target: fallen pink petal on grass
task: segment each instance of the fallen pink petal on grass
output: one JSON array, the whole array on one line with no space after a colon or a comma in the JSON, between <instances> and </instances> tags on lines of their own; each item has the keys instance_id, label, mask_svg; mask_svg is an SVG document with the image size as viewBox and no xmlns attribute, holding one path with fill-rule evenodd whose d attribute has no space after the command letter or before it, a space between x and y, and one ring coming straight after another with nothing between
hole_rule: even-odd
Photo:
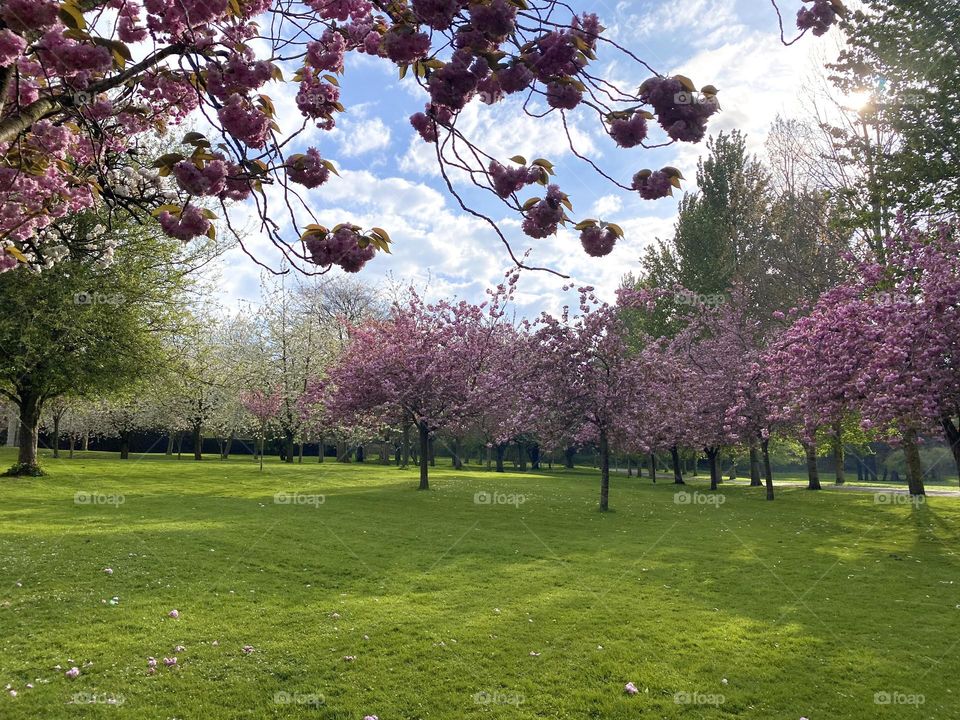
<instances>
[{"instance_id":1,"label":"fallen pink petal on grass","mask_svg":"<svg viewBox=\"0 0 960 720\"><path fill-rule=\"evenodd\" d=\"M629 682L624 686L624 691L629 695L634 695L639 692L637 688L633 682Z\"/></svg>"}]
</instances>

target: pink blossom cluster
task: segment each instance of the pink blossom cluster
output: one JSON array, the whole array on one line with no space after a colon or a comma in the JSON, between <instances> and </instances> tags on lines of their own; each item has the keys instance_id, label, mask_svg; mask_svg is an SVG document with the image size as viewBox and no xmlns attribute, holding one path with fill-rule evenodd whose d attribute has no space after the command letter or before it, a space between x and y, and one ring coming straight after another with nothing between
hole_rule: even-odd
<instances>
[{"instance_id":1,"label":"pink blossom cluster","mask_svg":"<svg viewBox=\"0 0 960 720\"><path fill-rule=\"evenodd\" d=\"M499 197L506 199L527 185L540 181L544 176L544 170L539 166L527 167L523 166L509 168L494 160L488 165L488 171L494 190Z\"/></svg>"},{"instance_id":2,"label":"pink blossom cluster","mask_svg":"<svg viewBox=\"0 0 960 720\"><path fill-rule=\"evenodd\" d=\"M304 78L300 85L296 100L298 108L304 115L317 121L317 127L326 130L332 129L336 123L332 115L337 112L340 93L339 88L332 84L321 80L310 72Z\"/></svg>"},{"instance_id":3,"label":"pink blossom cluster","mask_svg":"<svg viewBox=\"0 0 960 720\"><path fill-rule=\"evenodd\" d=\"M325 164L317 148L310 147L305 154L294 156L288 159L286 163L287 171L287 177L292 181L312 189L324 184L329 179L330 170Z\"/></svg>"},{"instance_id":4,"label":"pink blossom cluster","mask_svg":"<svg viewBox=\"0 0 960 720\"><path fill-rule=\"evenodd\" d=\"M323 72L342 73L344 68L344 58L347 47L347 42L343 34L335 30L327 28L321 36L320 41L311 41L307 46L307 54L306 59L309 64L317 70Z\"/></svg>"},{"instance_id":5,"label":"pink blossom cluster","mask_svg":"<svg viewBox=\"0 0 960 720\"><path fill-rule=\"evenodd\" d=\"M633 177L632 188L638 191L641 197L648 200L653 200L665 197L672 193L672 185L670 176L663 170L652 171L648 170L641 170Z\"/></svg>"},{"instance_id":6,"label":"pink blossom cluster","mask_svg":"<svg viewBox=\"0 0 960 720\"><path fill-rule=\"evenodd\" d=\"M557 185L550 185L544 198L535 204L531 209L526 212L522 225L523 231L529 236L535 238L544 238L557 232L559 224L565 217L562 203L565 197Z\"/></svg>"},{"instance_id":7,"label":"pink blossom cluster","mask_svg":"<svg viewBox=\"0 0 960 720\"><path fill-rule=\"evenodd\" d=\"M652 106L660 125L673 140L688 142L698 142L704 138L708 119L720 109L714 94L696 93L676 77L653 77L645 81L640 88L640 96L643 102Z\"/></svg>"},{"instance_id":8,"label":"pink blossom cluster","mask_svg":"<svg viewBox=\"0 0 960 720\"><path fill-rule=\"evenodd\" d=\"M342 225L331 232L311 234L305 238L304 243L314 263L320 266L327 267L334 265L340 266L344 271L354 273L359 271L375 254L375 248L364 239L358 232L359 228L351 225Z\"/></svg>"},{"instance_id":9,"label":"pink blossom cluster","mask_svg":"<svg viewBox=\"0 0 960 720\"><path fill-rule=\"evenodd\" d=\"M815 36L823 36L837 21L837 11L833 0L803 0L812 3L811 7L802 7L797 14L797 27L802 31L811 30Z\"/></svg>"},{"instance_id":10,"label":"pink blossom cluster","mask_svg":"<svg viewBox=\"0 0 960 720\"><path fill-rule=\"evenodd\" d=\"M420 135L425 142L437 142L437 137L436 128L435 124L443 127L448 126L453 122L454 113L449 107L441 105L436 105L428 103L425 108L424 112L414 114L410 119L411 124Z\"/></svg>"},{"instance_id":11,"label":"pink blossom cluster","mask_svg":"<svg viewBox=\"0 0 960 720\"><path fill-rule=\"evenodd\" d=\"M167 211L163 211L158 217L158 221L165 232L172 237L185 241L201 236L207 233L211 226L209 219L205 217L202 211L194 206L187 206L178 216Z\"/></svg>"},{"instance_id":12,"label":"pink blossom cluster","mask_svg":"<svg viewBox=\"0 0 960 720\"><path fill-rule=\"evenodd\" d=\"M253 148L262 148L266 143L266 139L270 129L270 119L247 99L239 94L233 93L218 111L218 117L223 126L224 130L238 140Z\"/></svg>"},{"instance_id":13,"label":"pink blossom cluster","mask_svg":"<svg viewBox=\"0 0 960 720\"><path fill-rule=\"evenodd\" d=\"M648 130L646 117L638 110L626 118L619 117L609 122L609 134L621 148L631 148L641 144L647 136Z\"/></svg>"},{"instance_id":14,"label":"pink blossom cluster","mask_svg":"<svg viewBox=\"0 0 960 720\"><path fill-rule=\"evenodd\" d=\"M596 225L588 227L581 231L580 239L585 252L594 257L602 257L608 255L613 249L617 241L617 235L609 228L604 228Z\"/></svg>"}]
</instances>

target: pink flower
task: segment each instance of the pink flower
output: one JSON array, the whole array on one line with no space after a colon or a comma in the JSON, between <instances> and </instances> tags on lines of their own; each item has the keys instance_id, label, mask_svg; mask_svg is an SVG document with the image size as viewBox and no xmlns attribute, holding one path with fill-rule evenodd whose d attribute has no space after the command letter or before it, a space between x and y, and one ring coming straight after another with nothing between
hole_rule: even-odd
<instances>
[{"instance_id":1,"label":"pink flower","mask_svg":"<svg viewBox=\"0 0 960 720\"><path fill-rule=\"evenodd\" d=\"M162 660L165 666L170 667L176 666L178 661L176 657L166 657Z\"/></svg>"},{"instance_id":2,"label":"pink flower","mask_svg":"<svg viewBox=\"0 0 960 720\"><path fill-rule=\"evenodd\" d=\"M364 716L363 720L379 720L378 716L374 715L366 715L368 716Z\"/></svg>"},{"instance_id":3,"label":"pink flower","mask_svg":"<svg viewBox=\"0 0 960 720\"><path fill-rule=\"evenodd\" d=\"M248 655L251 654L255 652L255 648L253 646L249 645L244 645L242 649L243 653Z\"/></svg>"},{"instance_id":4,"label":"pink flower","mask_svg":"<svg viewBox=\"0 0 960 720\"><path fill-rule=\"evenodd\" d=\"M66 677L73 679L80 675L80 671L78 667L74 666L65 672Z\"/></svg>"},{"instance_id":5,"label":"pink flower","mask_svg":"<svg viewBox=\"0 0 960 720\"><path fill-rule=\"evenodd\" d=\"M184 652L186 648L182 645L178 645L174 647L174 652Z\"/></svg>"},{"instance_id":6,"label":"pink flower","mask_svg":"<svg viewBox=\"0 0 960 720\"><path fill-rule=\"evenodd\" d=\"M348 655L343 657L343 660L347 662L352 662L356 660L356 656Z\"/></svg>"},{"instance_id":7,"label":"pink flower","mask_svg":"<svg viewBox=\"0 0 960 720\"><path fill-rule=\"evenodd\" d=\"M629 695L634 695L639 692L637 688L633 682L629 682L624 686L624 691Z\"/></svg>"},{"instance_id":8,"label":"pink flower","mask_svg":"<svg viewBox=\"0 0 960 720\"><path fill-rule=\"evenodd\" d=\"M148 667L154 668L157 664L157 661L155 657L150 656L147 660Z\"/></svg>"},{"instance_id":9,"label":"pink flower","mask_svg":"<svg viewBox=\"0 0 960 720\"><path fill-rule=\"evenodd\" d=\"M178 619L179 617L179 611L176 609L172 609L168 614L169 617L174 619Z\"/></svg>"}]
</instances>

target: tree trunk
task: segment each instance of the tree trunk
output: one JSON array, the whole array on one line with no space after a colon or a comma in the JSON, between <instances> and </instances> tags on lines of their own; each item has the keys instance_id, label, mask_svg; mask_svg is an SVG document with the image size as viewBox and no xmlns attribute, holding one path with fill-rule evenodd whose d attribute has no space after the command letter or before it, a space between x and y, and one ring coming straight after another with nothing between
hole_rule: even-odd
<instances>
[{"instance_id":1,"label":"tree trunk","mask_svg":"<svg viewBox=\"0 0 960 720\"><path fill-rule=\"evenodd\" d=\"M321 435L318 440L318 463L323 463L325 455L325 441L323 435Z\"/></svg>"},{"instance_id":2,"label":"tree trunk","mask_svg":"<svg viewBox=\"0 0 960 720\"><path fill-rule=\"evenodd\" d=\"M294 443L293 432L287 431L284 438L284 461L289 464L293 464L293 449Z\"/></svg>"},{"instance_id":3,"label":"tree trunk","mask_svg":"<svg viewBox=\"0 0 960 720\"><path fill-rule=\"evenodd\" d=\"M420 454L420 482L418 490L429 490L428 469L430 461L430 441L429 430L425 422L418 423Z\"/></svg>"},{"instance_id":4,"label":"tree trunk","mask_svg":"<svg viewBox=\"0 0 960 720\"><path fill-rule=\"evenodd\" d=\"M649 476L652 481L656 484L656 455L652 451L649 455Z\"/></svg>"},{"instance_id":5,"label":"tree trunk","mask_svg":"<svg viewBox=\"0 0 960 720\"><path fill-rule=\"evenodd\" d=\"M229 435L226 440L225 449L222 457L224 460L228 460L231 453L232 448L232 444L235 438L235 431L231 431Z\"/></svg>"},{"instance_id":6,"label":"tree trunk","mask_svg":"<svg viewBox=\"0 0 960 720\"><path fill-rule=\"evenodd\" d=\"M576 450L574 446L568 446L565 451L565 465L566 469L573 469Z\"/></svg>"},{"instance_id":7,"label":"tree trunk","mask_svg":"<svg viewBox=\"0 0 960 720\"><path fill-rule=\"evenodd\" d=\"M180 460L182 455L183 433L178 431L177 436L176 448L178 461Z\"/></svg>"},{"instance_id":8,"label":"tree trunk","mask_svg":"<svg viewBox=\"0 0 960 720\"><path fill-rule=\"evenodd\" d=\"M430 467L435 467L436 462L435 449L435 443L434 438L430 437L428 443L429 461Z\"/></svg>"},{"instance_id":9,"label":"tree trunk","mask_svg":"<svg viewBox=\"0 0 960 720\"><path fill-rule=\"evenodd\" d=\"M816 446L813 441L808 443L802 443L805 451L808 476L808 489L813 490L817 490L821 489L821 485L819 479L817 460Z\"/></svg>"},{"instance_id":10,"label":"tree trunk","mask_svg":"<svg viewBox=\"0 0 960 720\"><path fill-rule=\"evenodd\" d=\"M504 462L507 444L505 443L499 443L496 447L496 472L505 473Z\"/></svg>"},{"instance_id":11,"label":"tree trunk","mask_svg":"<svg viewBox=\"0 0 960 720\"><path fill-rule=\"evenodd\" d=\"M952 417L945 416L941 418L941 423L947 443L952 451L959 478L960 478L960 429L954 421Z\"/></svg>"},{"instance_id":12,"label":"tree trunk","mask_svg":"<svg viewBox=\"0 0 960 720\"><path fill-rule=\"evenodd\" d=\"M53 458L59 458L59 448L60 426L61 418L59 414L55 414L54 418L53 435Z\"/></svg>"},{"instance_id":13,"label":"tree trunk","mask_svg":"<svg viewBox=\"0 0 960 720\"><path fill-rule=\"evenodd\" d=\"M89 451L89 441L90 439L89 432L85 432L83 436L82 447L82 451Z\"/></svg>"},{"instance_id":14,"label":"tree trunk","mask_svg":"<svg viewBox=\"0 0 960 720\"><path fill-rule=\"evenodd\" d=\"M303 456L304 444L302 440L298 444L298 464L302 464L303 460Z\"/></svg>"},{"instance_id":15,"label":"tree trunk","mask_svg":"<svg viewBox=\"0 0 960 720\"><path fill-rule=\"evenodd\" d=\"M709 447L711 448L704 448L708 458L710 471L710 490L717 490L720 482L719 453L720 452L719 448Z\"/></svg>"},{"instance_id":16,"label":"tree trunk","mask_svg":"<svg viewBox=\"0 0 960 720\"><path fill-rule=\"evenodd\" d=\"M532 470L540 470L541 458L539 445L536 442L529 447L528 451Z\"/></svg>"},{"instance_id":17,"label":"tree trunk","mask_svg":"<svg viewBox=\"0 0 960 720\"><path fill-rule=\"evenodd\" d=\"M120 459L125 460L129 458L129 431L125 431L120 434Z\"/></svg>"},{"instance_id":18,"label":"tree trunk","mask_svg":"<svg viewBox=\"0 0 960 720\"><path fill-rule=\"evenodd\" d=\"M35 468L37 464L38 437L42 403L39 395L35 395L31 392L21 391L19 395L19 401L18 405L20 421L18 459L18 464L30 468Z\"/></svg>"},{"instance_id":19,"label":"tree trunk","mask_svg":"<svg viewBox=\"0 0 960 720\"><path fill-rule=\"evenodd\" d=\"M839 422L834 425L834 434L832 440L835 477L835 485L843 485L845 482L845 468L844 470L845 458L842 431L842 426Z\"/></svg>"},{"instance_id":20,"label":"tree trunk","mask_svg":"<svg viewBox=\"0 0 960 720\"><path fill-rule=\"evenodd\" d=\"M202 427L199 423L195 423L192 430L194 447L193 451L194 461L202 461L202 444L203 442Z\"/></svg>"},{"instance_id":21,"label":"tree trunk","mask_svg":"<svg viewBox=\"0 0 960 720\"><path fill-rule=\"evenodd\" d=\"M764 473L766 489L766 499L770 501L774 500L774 492L772 468L769 453L769 439L761 438L761 450L763 461Z\"/></svg>"},{"instance_id":22,"label":"tree trunk","mask_svg":"<svg viewBox=\"0 0 960 720\"><path fill-rule=\"evenodd\" d=\"M678 445L673 445L670 450L671 452L671 458L674 475L674 484L682 485L685 484L682 475L680 456Z\"/></svg>"},{"instance_id":23,"label":"tree trunk","mask_svg":"<svg viewBox=\"0 0 960 720\"><path fill-rule=\"evenodd\" d=\"M452 465L455 470L463 470L463 463L460 454L460 441L458 437L453 440L452 455Z\"/></svg>"},{"instance_id":24,"label":"tree trunk","mask_svg":"<svg viewBox=\"0 0 960 720\"><path fill-rule=\"evenodd\" d=\"M489 472L492 468L492 457L493 453L492 448L489 444L486 447L486 468Z\"/></svg>"},{"instance_id":25,"label":"tree trunk","mask_svg":"<svg viewBox=\"0 0 960 720\"><path fill-rule=\"evenodd\" d=\"M408 468L410 457L410 428L409 423L404 425L402 439L402 461L401 468Z\"/></svg>"},{"instance_id":26,"label":"tree trunk","mask_svg":"<svg viewBox=\"0 0 960 720\"><path fill-rule=\"evenodd\" d=\"M527 469L527 463L526 446L524 442L518 440L517 444L518 470L525 472Z\"/></svg>"},{"instance_id":27,"label":"tree trunk","mask_svg":"<svg viewBox=\"0 0 960 720\"><path fill-rule=\"evenodd\" d=\"M751 481L749 486L756 487L762 486L761 473L760 466L759 453L756 443L750 445L749 451L750 473Z\"/></svg>"},{"instance_id":28,"label":"tree trunk","mask_svg":"<svg viewBox=\"0 0 960 720\"><path fill-rule=\"evenodd\" d=\"M74 458L74 454L76 438L73 434L69 434L69 458L72 459Z\"/></svg>"},{"instance_id":29,"label":"tree trunk","mask_svg":"<svg viewBox=\"0 0 960 720\"><path fill-rule=\"evenodd\" d=\"M172 456L174 447L174 435L172 432L168 432L168 438L165 453L166 456Z\"/></svg>"},{"instance_id":30,"label":"tree trunk","mask_svg":"<svg viewBox=\"0 0 960 720\"><path fill-rule=\"evenodd\" d=\"M608 511L609 507L609 445L607 435L605 430L601 430L599 440L599 445L601 480L600 502L599 509L603 512Z\"/></svg>"},{"instance_id":31,"label":"tree trunk","mask_svg":"<svg viewBox=\"0 0 960 720\"><path fill-rule=\"evenodd\" d=\"M923 468L917 442L917 435L916 431L912 429L908 429L904 434L903 445L907 469L907 480L910 495L916 497L925 495L925 491L923 479Z\"/></svg>"}]
</instances>

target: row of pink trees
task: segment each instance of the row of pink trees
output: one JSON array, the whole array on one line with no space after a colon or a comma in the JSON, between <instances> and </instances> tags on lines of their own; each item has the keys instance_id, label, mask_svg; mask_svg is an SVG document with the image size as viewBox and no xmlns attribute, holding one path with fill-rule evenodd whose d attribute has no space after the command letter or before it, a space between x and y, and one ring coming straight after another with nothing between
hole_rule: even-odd
<instances>
[{"instance_id":1,"label":"row of pink trees","mask_svg":"<svg viewBox=\"0 0 960 720\"><path fill-rule=\"evenodd\" d=\"M498 450L498 469L502 469L502 448L522 436L549 450L592 444L598 451L601 478L600 509L609 508L610 453L671 452L675 482L683 483L679 460L681 448L692 448L708 457L712 490L720 483L719 453L732 447L750 449L751 484L766 485L767 498L774 499L769 444L772 437L796 438L806 448L812 489L819 488L816 441L855 422L874 438L900 443L905 453L910 493L924 493L918 444L932 433L943 431L960 465L957 423L960 388L957 340L960 335L960 242L954 229L944 227L934 233L905 229L889 240L884 264L863 261L853 279L827 293L811 308L788 316L766 317L745 288L735 288L721 303L688 307L680 332L670 339L639 336L626 319L629 313L656 311L659 291L622 291L616 305L601 303L590 287L579 288L579 308L521 323L511 323L506 313L517 277L512 275L481 304L443 302L429 305L414 293L385 319L354 328L345 353L313 396L333 422L415 426L420 440L421 489L428 488L429 442L440 433L457 440L471 433Z\"/></svg>"}]
</instances>

